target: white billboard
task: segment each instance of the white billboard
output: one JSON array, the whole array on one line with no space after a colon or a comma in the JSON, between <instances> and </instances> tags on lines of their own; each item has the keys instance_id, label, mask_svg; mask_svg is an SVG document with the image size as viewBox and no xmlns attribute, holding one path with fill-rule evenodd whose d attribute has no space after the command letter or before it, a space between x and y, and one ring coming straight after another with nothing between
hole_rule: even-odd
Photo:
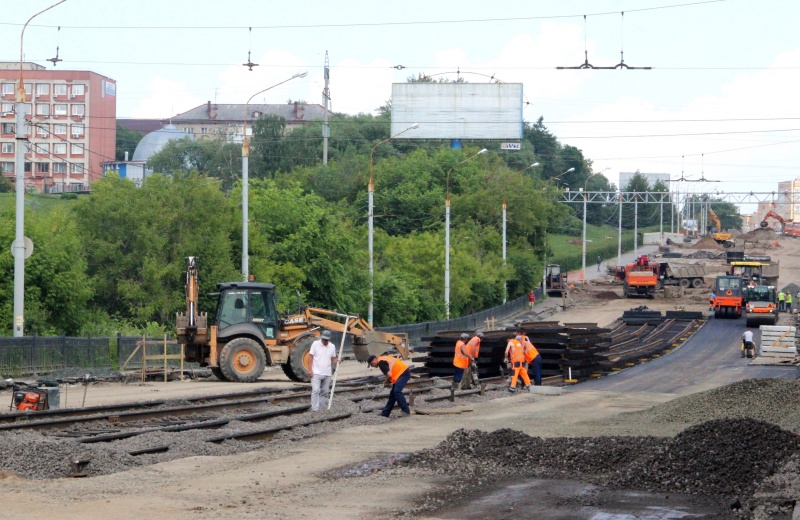
<instances>
[{"instance_id":1,"label":"white billboard","mask_svg":"<svg viewBox=\"0 0 800 520\"><path fill-rule=\"evenodd\" d=\"M399 138L418 139L521 139L523 135L523 85L519 83L488 83L484 84L462 83L395 83L392 87L392 112L391 135L396 135L416 123L420 124L418 128L405 133Z\"/></svg>"}]
</instances>

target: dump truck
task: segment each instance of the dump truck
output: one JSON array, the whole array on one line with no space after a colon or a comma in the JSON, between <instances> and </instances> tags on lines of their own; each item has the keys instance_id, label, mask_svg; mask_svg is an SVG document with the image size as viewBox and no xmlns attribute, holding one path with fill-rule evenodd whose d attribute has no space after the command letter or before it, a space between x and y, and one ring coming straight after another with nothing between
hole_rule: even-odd
<instances>
[{"instance_id":1,"label":"dump truck","mask_svg":"<svg viewBox=\"0 0 800 520\"><path fill-rule=\"evenodd\" d=\"M658 262L658 274L661 286L668 285L679 285L685 288L693 287L694 288L699 288L703 286L706 273L703 265L673 266L666 262Z\"/></svg>"},{"instance_id":2,"label":"dump truck","mask_svg":"<svg viewBox=\"0 0 800 520\"><path fill-rule=\"evenodd\" d=\"M280 364L286 376L293 381L308 382L310 365L309 352L311 345L325 329L351 336L354 357L359 361L366 361L370 355L397 354L405 360L409 357L408 336L375 331L368 322L356 315L316 308L301 306L296 313L280 316L277 309L276 286L272 284L252 282L228 282L216 284L216 309L209 314L198 310L199 290L197 257L186 257L186 311L176 315L177 342L183 346L185 362L198 362L202 367L209 367L214 375L221 380L236 382L253 382L261 375L266 367Z\"/></svg>"},{"instance_id":3,"label":"dump truck","mask_svg":"<svg viewBox=\"0 0 800 520\"><path fill-rule=\"evenodd\" d=\"M778 321L777 298L777 292L774 286L757 285L745 287L746 317L747 327L765 325L776 325Z\"/></svg>"},{"instance_id":4,"label":"dump truck","mask_svg":"<svg viewBox=\"0 0 800 520\"><path fill-rule=\"evenodd\" d=\"M712 304L715 318L740 318L744 304L744 282L741 276L720 275L716 278L713 303Z\"/></svg>"},{"instance_id":5,"label":"dump truck","mask_svg":"<svg viewBox=\"0 0 800 520\"><path fill-rule=\"evenodd\" d=\"M567 273L563 271L560 265L554 264L549 264L546 266L545 287L547 294L560 294L567 290L568 284Z\"/></svg>"}]
</instances>

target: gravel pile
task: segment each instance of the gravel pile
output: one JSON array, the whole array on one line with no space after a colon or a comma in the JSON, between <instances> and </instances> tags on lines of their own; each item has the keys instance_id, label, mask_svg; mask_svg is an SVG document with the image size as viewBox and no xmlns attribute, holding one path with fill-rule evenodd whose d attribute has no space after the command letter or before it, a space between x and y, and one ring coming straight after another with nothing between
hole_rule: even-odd
<instances>
[{"instance_id":1,"label":"gravel pile","mask_svg":"<svg viewBox=\"0 0 800 520\"><path fill-rule=\"evenodd\" d=\"M752 418L769 422L791 431L800 431L800 408L795 404L800 402L800 380L776 379L749 379L707 391L682 397L643 411L623 414L640 418L645 422L694 424L712 419L733 418Z\"/></svg>"},{"instance_id":2,"label":"gravel pile","mask_svg":"<svg viewBox=\"0 0 800 520\"><path fill-rule=\"evenodd\" d=\"M398 464L444 476L459 475L459 479L437 494L424 497L415 513L431 510L501 479L550 478L574 479L612 488L667 493L678 493L722 497L754 505L743 507L743 517L756 506L770 507L790 501L787 496L795 496L798 485L793 477L798 475L797 458L800 454L800 437L767 422L750 419L721 419L690 427L673 439L649 437L538 438L505 428L492 432L458 430L434 448L413 455ZM769 477L771 485L756 504L754 493ZM795 461L794 471L781 468L789 461Z\"/></svg>"}]
</instances>

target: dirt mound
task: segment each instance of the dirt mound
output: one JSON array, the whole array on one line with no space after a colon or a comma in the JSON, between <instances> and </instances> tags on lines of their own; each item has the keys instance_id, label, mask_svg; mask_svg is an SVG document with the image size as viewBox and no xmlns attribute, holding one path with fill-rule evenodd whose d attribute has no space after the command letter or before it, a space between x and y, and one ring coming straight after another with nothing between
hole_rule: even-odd
<instances>
[{"instance_id":1,"label":"dirt mound","mask_svg":"<svg viewBox=\"0 0 800 520\"><path fill-rule=\"evenodd\" d=\"M600 292L594 293L594 297L601 300L606 300L621 299L620 295L615 292L611 291L602 291Z\"/></svg>"},{"instance_id":2,"label":"dirt mound","mask_svg":"<svg viewBox=\"0 0 800 520\"><path fill-rule=\"evenodd\" d=\"M573 245L582 245L583 242L581 238L576 238L569 241L568 240L568 244Z\"/></svg>"},{"instance_id":3,"label":"dirt mound","mask_svg":"<svg viewBox=\"0 0 800 520\"><path fill-rule=\"evenodd\" d=\"M718 244L711 236L706 235L696 242L690 246L695 249L699 249L720 250L724 249L722 245Z\"/></svg>"},{"instance_id":4,"label":"dirt mound","mask_svg":"<svg viewBox=\"0 0 800 520\"><path fill-rule=\"evenodd\" d=\"M777 240L778 236L772 228L760 228L760 227L746 233L742 234L739 238L749 241L772 241Z\"/></svg>"}]
</instances>

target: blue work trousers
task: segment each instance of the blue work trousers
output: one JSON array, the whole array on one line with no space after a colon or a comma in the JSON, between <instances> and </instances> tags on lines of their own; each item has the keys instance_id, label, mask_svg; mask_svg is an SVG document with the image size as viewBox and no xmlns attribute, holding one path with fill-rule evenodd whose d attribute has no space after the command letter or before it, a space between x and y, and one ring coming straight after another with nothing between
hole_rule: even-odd
<instances>
[{"instance_id":1,"label":"blue work trousers","mask_svg":"<svg viewBox=\"0 0 800 520\"><path fill-rule=\"evenodd\" d=\"M407 369L398 377L396 382L393 385L386 405L382 410L380 414L388 418L396 403L398 404L403 412L410 413L409 406L402 392L410 377L410 369Z\"/></svg>"},{"instance_id":2,"label":"blue work trousers","mask_svg":"<svg viewBox=\"0 0 800 520\"><path fill-rule=\"evenodd\" d=\"M541 377L542 369L542 360L541 355L537 355L534 359L530 364L530 368L529 372L534 385L535 386L542 386L542 375Z\"/></svg>"}]
</instances>

